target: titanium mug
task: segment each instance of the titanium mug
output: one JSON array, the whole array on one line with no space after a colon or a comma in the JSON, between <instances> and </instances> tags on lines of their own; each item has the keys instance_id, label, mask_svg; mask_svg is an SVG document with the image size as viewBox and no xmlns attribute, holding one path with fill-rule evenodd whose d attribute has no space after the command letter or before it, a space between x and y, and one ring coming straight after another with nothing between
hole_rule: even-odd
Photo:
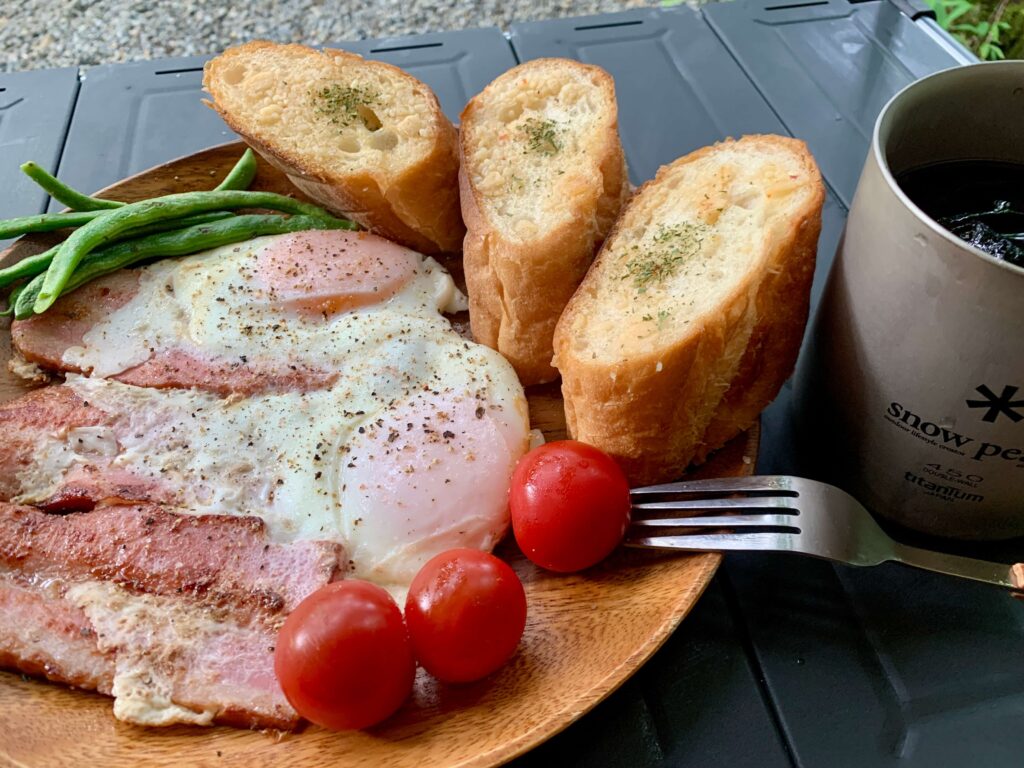
<instances>
[{"instance_id":1,"label":"titanium mug","mask_svg":"<svg viewBox=\"0 0 1024 768\"><path fill-rule=\"evenodd\" d=\"M893 97L880 113L840 246L795 381L797 438L810 462L806 470L847 490L878 515L904 527L935 535L968 539L1002 539L1024 535L1024 269L999 260L956 238L924 214L899 188L893 178L904 170L946 160L969 159L1024 163L1024 61L1002 61L942 71L911 84Z\"/></svg>"}]
</instances>

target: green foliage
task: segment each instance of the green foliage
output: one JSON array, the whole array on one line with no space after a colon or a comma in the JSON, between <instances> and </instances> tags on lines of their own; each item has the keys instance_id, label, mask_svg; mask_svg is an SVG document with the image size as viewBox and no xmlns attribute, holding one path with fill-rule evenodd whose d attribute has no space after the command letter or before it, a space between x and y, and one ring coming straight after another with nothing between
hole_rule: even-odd
<instances>
[{"instance_id":1,"label":"green foliage","mask_svg":"<svg viewBox=\"0 0 1024 768\"><path fill-rule=\"evenodd\" d=\"M950 32L983 60L998 60L1008 58L1024 58L1024 4L1007 0L926 0L936 13L936 21L944 29Z\"/></svg>"},{"instance_id":2,"label":"green foliage","mask_svg":"<svg viewBox=\"0 0 1024 768\"><path fill-rule=\"evenodd\" d=\"M1002 18L1011 26L1006 36L1007 42L1004 48L1006 59L1024 59L1024 2L1011 2Z\"/></svg>"}]
</instances>

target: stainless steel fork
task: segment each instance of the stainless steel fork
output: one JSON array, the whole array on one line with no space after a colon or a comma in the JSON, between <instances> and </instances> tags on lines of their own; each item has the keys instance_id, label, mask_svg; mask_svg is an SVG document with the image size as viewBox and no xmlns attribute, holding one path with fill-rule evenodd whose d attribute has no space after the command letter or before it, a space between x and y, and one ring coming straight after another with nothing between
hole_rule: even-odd
<instances>
[{"instance_id":1,"label":"stainless steel fork","mask_svg":"<svg viewBox=\"0 0 1024 768\"><path fill-rule=\"evenodd\" d=\"M1009 565L930 551L896 542L885 533L857 500L838 488L819 482L791 476L757 476L690 481L632 489L633 519L624 539L627 546L674 550L795 552L864 567L892 561L923 569L997 585L1017 591L1024 589L1024 564Z\"/></svg>"}]
</instances>

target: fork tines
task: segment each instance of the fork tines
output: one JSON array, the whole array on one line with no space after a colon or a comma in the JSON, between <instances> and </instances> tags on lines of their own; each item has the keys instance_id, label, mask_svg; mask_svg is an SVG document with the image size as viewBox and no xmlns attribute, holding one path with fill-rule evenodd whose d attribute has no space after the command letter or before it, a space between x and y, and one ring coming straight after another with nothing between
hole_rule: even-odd
<instances>
[{"instance_id":1,"label":"fork tines","mask_svg":"<svg viewBox=\"0 0 1024 768\"><path fill-rule=\"evenodd\" d=\"M779 534L798 533L799 495L789 484L788 477L723 478L674 483L635 489L631 491L633 517L625 541L626 545L691 549L759 549L778 542Z\"/></svg>"},{"instance_id":2,"label":"fork tines","mask_svg":"<svg viewBox=\"0 0 1024 768\"><path fill-rule=\"evenodd\" d=\"M715 478L672 483L635 488L630 491L632 498L650 495L704 495L718 493L761 493L798 496L792 485L793 478L786 476L753 476L747 477Z\"/></svg>"}]
</instances>

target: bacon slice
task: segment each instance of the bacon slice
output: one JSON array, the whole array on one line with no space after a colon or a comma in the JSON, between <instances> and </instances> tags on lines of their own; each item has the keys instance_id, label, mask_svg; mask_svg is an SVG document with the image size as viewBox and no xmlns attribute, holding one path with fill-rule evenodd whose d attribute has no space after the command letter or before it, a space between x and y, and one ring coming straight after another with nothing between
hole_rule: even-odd
<instances>
[{"instance_id":1,"label":"bacon slice","mask_svg":"<svg viewBox=\"0 0 1024 768\"><path fill-rule=\"evenodd\" d=\"M0 447L0 502L13 500L27 491L39 492L36 482L52 486L52 495L31 500L45 510L57 512L88 510L103 502L168 501L167 494L145 479L134 477L128 472L109 466L116 453L116 446L105 445L113 439L112 428L118 417L92 405L67 386L49 386L0 405L0 428L6 437ZM87 465L76 464L57 475L51 476L40 466L40 450L56 437L63 441L72 439L89 449L91 460Z\"/></svg>"},{"instance_id":2,"label":"bacon slice","mask_svg":"<svg viewBox=\"0 0 1024 768\"><path fill-rule=\"evenodd\" d=\"M280 621L242 620L232 612L171 597L132 593L108 582L85 581L72 584L66 590L65 599L81 609L95 629L97 648L113 658L112 691L115 717L141 725L161 726L182 723L205 725L216 722L239 726L291 729L297 726L299 718L281 693L273 669L273 652Z\"/></svg>"},{"instance_id":3,"label":"bacon slice","mask_svg":"<svg viewBox=\"0 0 1024 768\"><path fill-rule=\"evenodd\" d=\"M83 336L102 318L127 304L135 295L139 288L138 271L122 270L90 283L60 298L47 313L11 323L12 344L27 360L49 370L65 370L62 359L66 349L82 343Z\"/></svg>"},{"instance_id":4,"label":"bacon slice","mask_svg":"<svg viewBox=\"0 0 1024 768\"><path fill-rule=\"evenodd\" d=\"M0 430L5 436L0 452L0 500L9 500L20 492L21 486L20 475L34 463L41 435L50 434L59 429L72 429L100 426L109 421L109 416L98 409L93 408L69 388L61 387L46 387L0 405Z\"/></svg>"},{"instance_id":5,"label":"bacon slice","mask_svg":"<svg viewBox=\"0 0 1024 768\"><path fill-rule=\"evenodd\" d=\"M267 239L254 248L254 269L246 271L240 282L263 298L259 305L281 312L282 326L299 316L324 323L334 315L385 301L403 289L414 277L421 258L416 253L372 234L337 231L306 231ZM158 342L146 336L150 357L133 367L113 372L107 377L127 384L157 388L197 388L220 394L323 389L338 380L337 368L309 359L309 350L291 348L286 334L276 341L274 356L264 356L266 339L254 340L236 356L224 358L186 337ZM152 294L140 293L140 270L122 270L92 282L60 298L48 312L12 323L12 344L24 359L46 370L92 375L92 365L77 365L68 351L84 345L87 333L140 295L148 313L168 312L167 306L154 307ZM119 343L120 336L92 343L104 354ZM185 300L173 310L188 313L192 309ZM239 323L253 322L253 316L241 311Z\"/></svg>"},{"instance_id":6,"label":"bacon slice","mask_svg":"<svg viewBox=\"0 0 1024 768\"><path fill-rule=\"evenodd\" d=\"M144 362L109 378L131 385L158 388L196 388L224 395L236 393L243 394L271 391L308 390L328 387L338 379L338 372L295 363L270 365L212 358L182 341L181 347L160 351ZM84 335L104 317L127 303L138 289L138 271L122 270L88 284L59 299L47 313L12 323L12 344L25 360L51 372L88 373L78 366L67 362L64 357L68 349L82 344Z\"/></svg>"},{"instance_id":7,"label":"bacon slice","mask_svg":"<svg viewBox=\"0 0 1024 768\"><path fill-rule=\"evenodd\" d=\"M328 371L301 364L277 365L270 366L210 359L197 351L182 348L165 351L141 364L111 378L122 383L151 388L195 388L221 395L240 394L248 395L274 391L304 391L327 388L338 380L338 371ZM67 371L74 368L64 366Z\"/></svg>"},{"instance_id":8,"label":"bacon slice","mask_svg":"<svg viewBox=\"0 0 1024 768\"><path fill-rule=\"evenodd\" d=\"M58 583L29 579L0 569L0 642L0 668L16 669L26 674L42 677L110 695L113 681L112 656L98 649L95 630L82 610L64 599Z\"/></svg>"},{"instance_id":9,"label":"bacon slice","mask_svg":"<svg viewBox=\"0 0 1024 768\"><path fill-rule=\"evenodd\" d=\"M331 542L269 543L259 520L220 516L181 516L155 505L102 507L90 512L59 516L28 507L0 505L0 665L115 696L115 715L126 721L149 725L216 722L253 727L295 728L299 718L284 698L273 672L273 648L277 632L288 611L311 592L336 578L341 561L341 547Z\"/></svg>"},{"instance_id":10,"label":"bacon slice","mask_svg":"<svg viewBox=\"0 0 1024 768\"><path fill-rule=\"evenodd\" d=\"M287 614L311 592L333 579L340 558L340 545L324 541L302 541L286 545L268 542L262 520L250 517L175 514L155 505L114 506L98 508L91 512L55 516L30 507L0 504L0 565L46 579L109 581L137 592L172 596L185 594L208 603L244 611L248 609L273 614Z\"/></svg>"}]
</instances>

